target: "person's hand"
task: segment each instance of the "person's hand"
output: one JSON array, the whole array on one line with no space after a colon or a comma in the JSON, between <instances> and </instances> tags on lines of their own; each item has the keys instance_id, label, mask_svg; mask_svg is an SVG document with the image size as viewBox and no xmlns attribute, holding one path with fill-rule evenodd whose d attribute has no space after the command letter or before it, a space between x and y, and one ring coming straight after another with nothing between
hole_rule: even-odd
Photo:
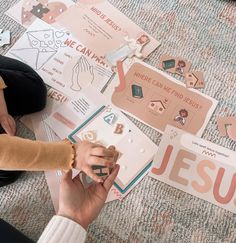
<instances>
[{"instance_id":1,"label":"person's hand","mask_svg":"<svg viewBox=\"0 0 236 243\"><path fill-rule=\"evenodd\" d=\"M118 158L118 152L116 151L114 146L109 146L111 147L105 148L104 146L86 141L82 141L82 142L75 144L76 154L75 161L73 165L75 169L81 170L84 172L95 181L97 182L101 182L104 180L103 179L95 174L92 169L92 165L97 165L104 166L110 168L114 167L115 164Z\"/></svg>"},{"instance_id":2,"label":"person's hand","mask_svg":"<svg viewBox=\"0 0 236 243\"><path fill-rule=\"evenodd\" d=\"M5 131L8 134L12 136L14 136L16 132L16 125L15 121L13 117L7 113L2 113L4 114L0 114L0 123L2 127Z\"/></svg>"},{"instance_id":3,"label":"person's hand","mask_svg":"<svg viewBox=\"0 0 236 243\"><path fill-rule=\"evenodd\" d=\"M63 175L60 186L59 204L59 208L58 215L68 218L78 223L86 230L88 226L94 219L96 219L104 205L109 191L114 182L119 170L119 165L115 165L111 173L105 180L103 183L95 183L91 185L85 189L80 179L79 173L73 180L72 177L72 172L71 170Z\"/></svg>"}]
</instances>

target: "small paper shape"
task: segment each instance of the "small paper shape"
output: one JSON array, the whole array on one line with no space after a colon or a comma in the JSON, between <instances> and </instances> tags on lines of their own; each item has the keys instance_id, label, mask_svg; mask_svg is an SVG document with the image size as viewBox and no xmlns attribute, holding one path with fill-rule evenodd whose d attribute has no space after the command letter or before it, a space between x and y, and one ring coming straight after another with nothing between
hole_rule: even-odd
<instances>
[{"instance_id":1,"label":"small paper shape","mask_svg":"<svg viewBox=\"0 0 236 243\"><path fill-rule=\"evenodd\" d=\"M166 60L162 62L162 66L164 70L167 70L175 67L175 60L173 59L168 59L170 60Z\"/></svg>"},{"instance_id":2,"label":"small paper shape","mask_svg":"<svg viewBox=\"0 0 236 243\"><path fill-rule=\"evenodd\" d=\"M227 136L231 138L232 140L236 141L236 117L219 117L217 120L218 129L220 133L221 136Z\"/></svg>"},{"instance_id":3,"label":"small paper shape","mask_svg":"<svg viewBox=\"0 0 236 243\"><path fill-rule=\"evenodd\" d=\"M169 72L178 74L183 76L190 70L191 64L191 63L187 61L182 58L169 56L170 55L162 55L160 58L160 63L159 61L158 68L160 68L162 70L167 71Z\"/></svg>"},{"instance_id":4,"label":"small paper shape","mask_svg":"<svg viewBox=\"0 0 236 243\"><path fill-rule=\"evenodd\" d=\"M116 122L117 118L117 116L113 113L110 114L104 117L104 121L110 125L112 125Z\"/></svg>"},{"instance_id":5,"label":"small paper shape","mask_svg":"<svg viewBox=\"0 0 236 243\"><path fill-rule=\"evenodd\" d=\"M134 84L131 86L132 91L132 95L134 98L138 98L139 99L143 98L143 94L142 87Z\"/></svg>"},{"instance_id":6,"label":"small paper shape","mask_svg":"<svg viewBox=\"0 0 236 243\"><path fill-rule=\"evenodd\" d=\"M94 131L88 131L84 133L82 133L82 139L86 141L93 142L95 142L97 138L97 136L96 131L92 130Z\"/></svg>"},{"instance_id":7,"label":"small paper shape","mask_svg":"<svg viewBox=\"0 0 236 243\"><path fill-rule=\"evenodd\" d=\"M196 89L200 88L204 88L205 86L205 82L203 77L203 73L199 71L195 71L193 72L189 72L185 74L185 79L186 87L189 88L196 88Z\"/></svg>"},{"instance_id":8,"label":"small paper shape","mask_svg":"<svg viewBox=\"0 0 236 243\"><path fill-rule=\"evenodd\" d=\"M92 167L93 172L98 176L103 178L108 176L110 173L109 168L104 166L100 166L94 165Z\"/></svg>"},{"instance_id":9,"label":"small paper shape","mask_svg":"<svg viewBox=\"0 0 236 243\"><path fill-rule=\"evenodd\" d=\"M4 31L3 33L1 29L0 34L0 47L1 47L7 44L10 44L10 31L8 30Z\"/></svg>"},{"instance_id":10,"label":"small paper shape","mask_svg":"<svg viewBox=\"0 0 236 243\"><path fill-rule=\"evenodd\" d=\"M122 134L123 132L124 125L119 123L117 123L116 126L114 133L117 134Z\"/></svg>"}]
</instances>

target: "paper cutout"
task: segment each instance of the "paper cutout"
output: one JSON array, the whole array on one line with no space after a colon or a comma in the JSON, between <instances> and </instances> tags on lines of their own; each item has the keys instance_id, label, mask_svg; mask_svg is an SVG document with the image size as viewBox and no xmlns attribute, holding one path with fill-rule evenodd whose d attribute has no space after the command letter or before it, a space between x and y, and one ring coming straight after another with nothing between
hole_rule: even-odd
<instances>
[{"instance_id":1,"label":"paper cutout","mask_svg":"<svg viewBox=\"0 0 236 243\"><path fill-rule=\"evenodd\" d=\"M124 125L119 123L118 124L117 122L116 127L114 131L115 134L122 134L123 133Z\"/></svg>"},{"instance_id":2,"label":"paper cutout","mask_svg":"<svg viewBox=\"0 0 236 243\"><path fill-rule=\"evenodd\" d=\"M156 154L153 162L153 166L149 175L154 178L169 185L221 207L234 213L236 213L236 206L234 202L236 195L236 152L230 150L207 141L191 134L187 133L180 129L167 125L162 138L157 154Z\"/></svg>"},{"instance_id":3,"label":"paper cutout","mask_svg":"<svg viewBox=\"0 0 236 243\"><path fill-rule=\"evenodd\" d=\"M189 88L204 88L205 86L204 78L203 77L203 73L199 71L193 71L195 72L190 72L185 74L185 79L186 87Z\"/></svg>"},{"instance_id":4,"label":"paper cutout","mask_svg":"<svg viewBox=\"0 0 236 243\"><path fill-rule=\"evenodd\" d=\"M115 91L118 92L120 92L125 89L126 83L125 76L123 68L123 63L120 61L118 61L117 64L117 71L119 78L119 86L115 87Z\"/></svg>"},{"instance_id":5,"label":"paper cutout","mask_svg":"<svg viewBox=\"0 0 236 243\"><path fill-rule=\"evenodd\" d=\"M2 31L4 30L0 29L0 47L4 46L5 45L10 44L10 37L11 39L10 35L10 31L8 30Z\"/></svg>"},{"instance_id":6,"label":"paper cutout","mask_svg":"<svg viewBox=\"0 0 236 243\"><path fill-rule=\"evenodd\" d=\"M122 82L126 82L125 85L121 84L124 89L112 89L113 85L104 93L111 101L114 105L128 114L136 118L157 130L163 132L167 123L185 130L191 133L201 135L215 108L217 103L215 99L205 95L196 90L186 89L182 82L179 81L145 63L135 59L135 61L125 72L125 78ZM144 98L136 98L132 91L135 86L141 87L142 91L137 94ZM183 109L188 112L188 116L183 119L180 117L179 112ZM119 81L119 77L116 75L113 81L115 86Z\"/></svg>"},{"instance_id":7,"label":"paper cutout","mask_svg":"<svg viewBox=\"0 0 236 243\"><path fill-rule=\"evenodd\" d=\"M38 18L44 21L49 24L52 24L56 22L56 18L61 14L66 11L68 7L74 5L74 2L69 0L55 0L57 1L49 0L20 0L19 2L9 9L6 13L6 14L12 18L17 22L27 28L30 24L31 24Z\"/></svg>"},{"instance_id":8,"label":"paper cutout","mask_svg":"<svg viewBox=\"0 0 236 243\"><path fill-rule=\"evenodd\" d=\"M107 178L105 177L109 176L110 173L109 168L108 168L104 166L97 166L93 165L92 168L93 172L98 176L103 178Z\"/></svg>"},{"instance_id":9,"label":"paper cutout","mask_svg":"<svg viewBox=\"0 0 236 243\"><path fill-rule=\"evenodd\" d=\"M128 36L124 37L124 39L125 43L120 47L116 50L114 50L105 55L105 57L108 62L112 67L116 66L117 62L118 61L122 61L128 57L131 58L134 56L139 57L137 58L142 58L142 50L144 46L150 42L150 38L145 33L135 40L136 39L130 39Z\"/></svg>"},{"instance_id":10,"label":"paper cutout","mask_svg":"<svg viewBox=\"0 0 236 243\"><path fill-rule=\"evenodd\" d=\"M164 70L172 73L176 73L183 76L188 72L191 66L191 63L181 58L174 57L167 55L162 55L160 58L160 60L158 66L161 70Z\"/></svg>"},{"instance_id":11,"label":"paper cutout","mask_svg":"<svg viewBox=\"0 0 236 243\"><path fill-rule=\"evenodd\" d=\"M110 125L112 125L116 122L117 118L117 117L114 113L110 113L112 114L109 114L104 117L104 121Z\"/></svg>"},{"instance_id":12,"label":"paper cutout","mask_svg":"<svg viewBox=\"0 0 236 243\"><path fill-rule=\"evenodd\" d=\"M236 117L220 117L217 119L217 123L219 131L221 136L227 136L233 140L236 141Z\"/></svg>"}]
</instances>

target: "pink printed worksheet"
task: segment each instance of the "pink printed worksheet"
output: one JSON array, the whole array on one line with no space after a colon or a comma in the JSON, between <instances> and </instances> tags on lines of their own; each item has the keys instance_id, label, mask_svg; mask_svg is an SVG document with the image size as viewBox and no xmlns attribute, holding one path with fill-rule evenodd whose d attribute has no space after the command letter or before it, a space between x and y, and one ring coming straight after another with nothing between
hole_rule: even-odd
<instances>
[{"instance_id":1,"label":"pink printed worksheet","mask_svg":"<svg viewBox=\"0 0 236 243\"><path fill-rule=\"evenodd\" d=\"M167 124L169 124L184 130L193 134L201 135L205 128L211 116L215 109L217 104L216 100L194 89L187 89L184 84L165 73L143 62L136 60L131 60L131 63L126 66L126 63L118 65L118 72L111 84L105 92L105 94L111 101L113 105L157 130L163 133Z\"/></svg>"},{"instance_id":2,"label":"pink printed worksheet","mask_svg":"<svg viewBox=\"0 0 236 243\"><path fill-rule=\"evenodd\" d=\"M160 43L138 26L106 0L84 0L78 2L56 18L56 23L59 28L65 28L76 38L86 45L92 47L94 52L97 53L100 58L105 59L111 66L115 66L117 60L122 60L128 57L135 56L139 58L145 58L158 47Z\"/></svg>"},{"instance_id":3,"label":"pink printed worksheet","mask_svg":"<svg viewBox=\"0 0 236 243\"><path fill-rule=\"evenodd\" d=\"M154 178L176 188L195 196L207 201L232 212L236 214L236 153L228 149L212 143L169 125L165 129L164 134L155 157L151 171L149 175Z\"/></svg>"}]
</instances>

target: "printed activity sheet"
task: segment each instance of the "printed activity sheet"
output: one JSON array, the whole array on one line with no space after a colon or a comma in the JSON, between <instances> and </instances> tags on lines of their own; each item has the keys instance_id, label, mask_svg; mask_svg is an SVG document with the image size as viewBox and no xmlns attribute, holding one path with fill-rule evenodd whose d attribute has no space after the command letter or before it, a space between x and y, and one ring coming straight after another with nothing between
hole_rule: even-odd
<instances>
[{"instance_id":1,"label":"printed activity sheet","mask_svg":"<svg viewBox=\"0 0 236 243\"><path fill-rule=\"evenodd\" d=\"M95 87L101 92L113 73L109 67L94 53L88 48L84 46L81 42L76 40L72 38L67 38L64 43L66 47L60 49L51 60L46 63L39 71L39 73L47 83L51 86L73 98L77 93L90 84Z\"/></svg>"},{"instance_id":2,"label":"printed activity sheet","mask_svg":"<svg viewBox=\"0 0 236 243\"><path fill-rule=\"evenodd\" d=\"M80 94L76 99L64 104L46 120L46 121L56 133L56 134L62 138L65 134L69 135L69 139L74 142L85 140L92 142L99 143L105 146L114 145L120 154L118 161L121 167L119 174L111 191L118 199L122 200L133 188L149 171L154 153L157 151L157 146L148 138L127 118L123 114L108 103L103 95L91 87L90 87L81 92Z\"/></svg>"},{"instance_id":3,"label":"printed activity sheet","mask_svg":"<svg viewBox=\"0 0 236 243\"><path fill-rule=\"evenodd\" d=\"M113 105L157 130L162 133L163 133L167 124L175 126L186 131L200 136L203 132L211 116L215 109L217 104L216 100L196 90L185 88L184 84L161 71L143 62L131 60L131 64L128 68L125 62L124 64L118 62L118 73L112 81L112 85L104 93L111 101Z\"/></svg>"},{"instance_id":4,"label":"printed activity sheet","mask_svg":"<svg viewBox=\"0 0 236 243\"><path fill-rule=\"evenodd\" d=\"M39 19L36 19L23 35L8 52L6 56L17 59L27 64L37 71L39 74L47 84L68 96L73 97L85 87L91 84L100 91L110 78L112 74L112 72L105 63L100 61L95 53L94 53L80 42L74 39L64 31L60 31Z\"/></svg>"},{"instance_id":5,"label":"printed activity sheet","mask_svg":"<svg viewBox=\"0 0 236 243\"><path fill-rule=\"evenodd\" d=\"M60 48L67 47L64 43L68 36L66 32L58 30L57 29L38 19L37 19L27 30L22 36L11 48L7 53L6 56L19 60L25 63L30 66L37 71L55 55Z\"/></svg>"},{"instance_id":6,"label":"printed activity sheet","mask_svg":"<svg viewBox=\"0 0 236 243\"><path fill-rule=\"evenodd\" d=\"M200 198L236 214L236 152L230 150L202 139L177 128L168 125L165 130L163 137L159 146L158 152L155 157L151 171L149 175L154 178L176 188Z\"/></svg>"},{"instance_id":7,"label":"printed activity sheet","mask_svg":"<svg viewBox=\"0 0 236 243\"><path fill-rule=\"evenodd\" d=\"M6 11L6 14L20 24L27 28L29 26L38 18L48 23L49 24L53 24L58 16L67 10L70 6L74 5L74 2L71 0L56 0L58 1L50 0L20 0L19 2Z\"/></svg>"},{"instance_id":8,"label":"printed activity sheet","mask_svg":"<svg viewBox=\"0 0 236 243\"><path fill-rule=\"evenodd\" d=\"M106 0L80 0L78 2L56 18L56 24L61 28L65 28L75 37L87 46L91 47L96 54L101 58L105 59L111 66L115 66L117 60L123 60L127 57L135 56L139 58L145 58L161 44L152 37L117 9Z\"/></svg>"}]
</instances>

